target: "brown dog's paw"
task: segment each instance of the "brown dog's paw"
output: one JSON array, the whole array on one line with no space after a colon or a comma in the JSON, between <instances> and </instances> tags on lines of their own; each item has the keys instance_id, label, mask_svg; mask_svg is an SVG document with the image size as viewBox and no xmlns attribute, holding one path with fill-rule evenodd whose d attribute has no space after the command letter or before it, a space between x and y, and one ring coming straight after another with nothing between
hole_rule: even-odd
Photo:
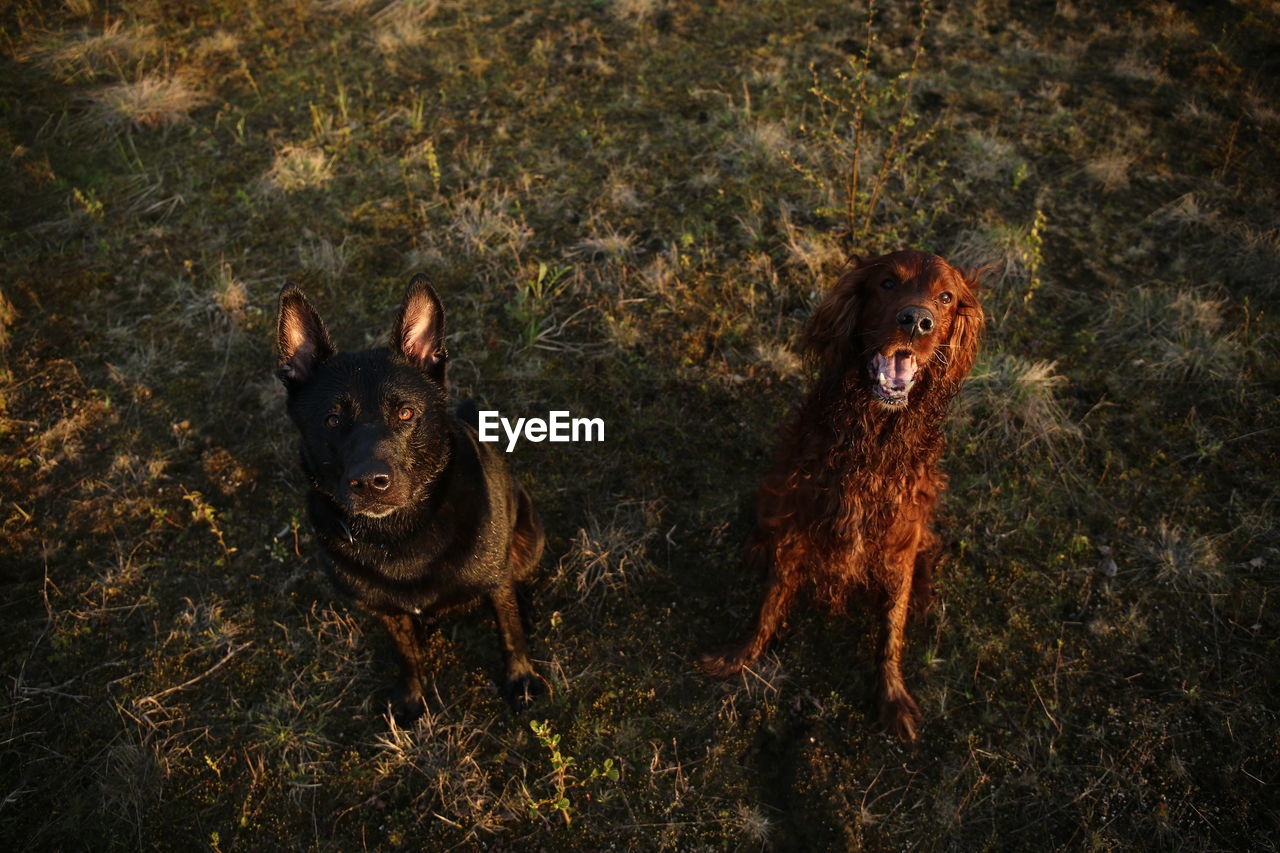
<instances>
[{"instance_id":1,"label":"brown dog's paw","mask_svg":"<svg viewBox=\"0 0 1280 853\"><path fill-rule=\"evenodd\" d=\"M545 681L534 672L510 678L503 687L503 695L514 714L518 714L526 710L542 697L548 694L549 689Z\"/></svg>"},{"instance_id":2,"label":"brown dog's paw","mask_svg":"<svg viewBox=\"0 0 1280 853\"><path fill-rule=\"evenodd\" d=\"M707 675L722 680L731 678L741 673L746 663L738 654L731 652L724 653L707 653L699 656L695 663L698 669Z\"/></svg>"},{"instance_id":3,"label":"brown dog's paw","mask_svg":"<svg viewBox=\"0 0 1280 853\"><path fill-rule=\"evenodd\" d=\"M414 689L403 683L399 683L392 690L389 699L390 709L396 725L402 728L408 728L413 726L426 710L425 699L420 689Z\"/></svg>"},{"instance_id":4,"label":"brown dog's paw","mask_svg":"<svg viewBox=\"0 0 1280 853\"><path fill-rule=\"evenodd\" d=\"M911 696L903 689L891 698L884 695L877 695L877 705L880 724L890 733L906 743L917 740L922 718L920 710Z\"/></svg>"}]
</instances>

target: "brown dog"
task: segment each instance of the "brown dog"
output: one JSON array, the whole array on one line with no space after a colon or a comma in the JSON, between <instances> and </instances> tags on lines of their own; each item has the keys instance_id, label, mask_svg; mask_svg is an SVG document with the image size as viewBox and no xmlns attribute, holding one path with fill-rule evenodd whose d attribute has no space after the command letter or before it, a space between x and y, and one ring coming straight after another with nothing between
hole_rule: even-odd
<instances>
[{"instance_id":1,"label":"brown dog","mask_svg":"<svg viewBox=\"0 0 1280 853\"><path fill-rule=\"evenodd\" d=\"M884 631L875 695L881 723L903 740L916 739L921 712L904 685L900 664L909 604L928 605L939 547L929 524L933 505L946 484L937 464L943 448L942 422L949 405L974 362L984 319L976 294L978 272L961 272L936 255L902 250L866 261L857 258L809 320L802 341L818 379L784 436L772 470L759 489L755 527L748 543L748 559L765 571L765 594L753 628L740 644L724 654L704 656L699 663L708 674L723 678L736 674L761 654L784 620L796 592L810 582L818 600L837 612L852 591L872 592L884 605Z\"/></svg>"}]
</instances>

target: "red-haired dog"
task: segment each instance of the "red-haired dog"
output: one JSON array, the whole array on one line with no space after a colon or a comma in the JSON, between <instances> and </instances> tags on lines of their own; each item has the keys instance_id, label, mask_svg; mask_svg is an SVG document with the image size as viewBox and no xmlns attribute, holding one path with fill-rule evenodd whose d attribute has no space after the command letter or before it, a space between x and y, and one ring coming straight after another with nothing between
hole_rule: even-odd
<instances>
[{"instance_id":1,"label":"red-haired dog","mask_svg":"<svg viewBox=\"0 0 1280 853\"><path fill-rule=\"evenodd\" d=\"M724 654L704 656L699 663L707 673L724 679L738 673L760 655L783 622L797 591L810 584L817 600L838 613L852 591L870 592L883 604L883 632L875 696L880 722L904 741L916 738L921 714L902 680L901 661L909 605L926 606L932 594L931 575L939 554L938 539L929 527L932 509L946 481L938 466L944 442L941 426L948 407L974 362L985 318L976 295L977 273L958 270L936 255L914 251L899 251L869 260L857 259L810 318L801 340L818 379L784 435L772 470L758 490L755 527L748 542L748 560L765 571L765 592L754 626L741 643Z\"/></svg>"}]
</instances>

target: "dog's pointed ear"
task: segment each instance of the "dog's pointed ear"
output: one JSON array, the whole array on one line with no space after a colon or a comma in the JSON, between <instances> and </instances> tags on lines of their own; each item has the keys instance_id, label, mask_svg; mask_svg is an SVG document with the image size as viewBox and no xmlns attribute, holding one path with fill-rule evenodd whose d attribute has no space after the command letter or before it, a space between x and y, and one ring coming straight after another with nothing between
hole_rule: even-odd
<instances>
[{"instance_id":1,"label":"dog's pointed ear","mask_svg":"<svg viewBox=\"0 0 1280 853\"><path fill-rule=\"evenodd\" d=\"M440 383L444 382L447 353L444 341L445 333L445 314L438 296L424 275L417 274L410 281L396 323L392 331L391 346L392 351L401 355L412 364L426 371Z\"/></svg>"},{"instance_id":2,"label":"dog's pointed ear","mask_svg":"<svg viewBox=\"0 0 1280 853\"><path fill-rule=\"evenodd\" d=\"M294 387L303 383L314 373L315 367L335 353L325 324L298 287L291 283L286 283L280 294L277 327L278 360L276 373L287 387Z\"/></svg>"}]
</instances>

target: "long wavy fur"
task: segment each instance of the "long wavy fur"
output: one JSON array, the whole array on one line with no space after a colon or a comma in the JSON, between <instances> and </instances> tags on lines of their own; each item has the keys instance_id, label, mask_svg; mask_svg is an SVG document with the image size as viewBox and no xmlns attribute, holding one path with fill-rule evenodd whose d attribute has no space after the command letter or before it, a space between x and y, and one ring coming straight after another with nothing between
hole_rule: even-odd
<instances>
[{"instance_id":1,"label":"long wavy fur","mask_svg":"<svg viewBox=\"0 0 1280 853\"><path fill-rule=\"evenodd\" d=\"M702 659L703 668L715 675L731 675L759 655L783 621L797 591L809 586L815 601L834 613L842 611L853 592L872 593L890 615L878 689L883 719L905 739L914 738L917 711L896 673L902 642L901 616L908 595L920 606L931 598L931 574L939 543L929 524L932 507L947 481L938 464L944 445L942 426L947 411L976 358L984 317L975 292L981 270L958 271L936 256L912 252L861 262L844 273L807 323L802 340L806 360L814 374L813 385L784 430L771 471L758 491L755 526L747 546L748 561L764 572L767 590L754 628L734 651ZM876 402L865 373L869 357L891 343L895 329L877 328L865 309L869 278L891 261L897 269L912 268L922 278L943 278L956 299L946 338L935 345L928 362L921 365L908 405L898 411Z\"/></svg>"}]
</instances>

